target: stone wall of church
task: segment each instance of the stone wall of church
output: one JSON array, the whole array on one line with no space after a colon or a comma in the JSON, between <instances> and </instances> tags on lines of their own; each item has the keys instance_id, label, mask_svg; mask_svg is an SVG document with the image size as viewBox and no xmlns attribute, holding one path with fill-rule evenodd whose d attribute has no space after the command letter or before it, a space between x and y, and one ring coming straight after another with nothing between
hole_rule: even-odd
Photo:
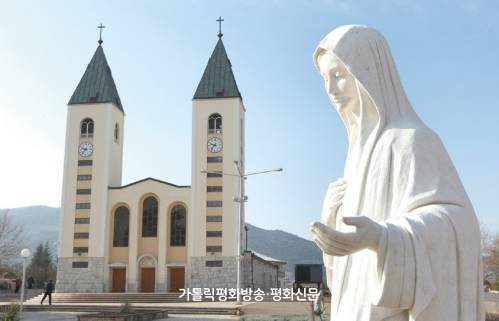
<instances>
[{"instance_id":1,"label":"stone wall of church","mask_svg":"<svg viewBox=\"0 0 499 321\"><path fill-rule=\"evenodd\" d=\"M189 287L192 288L198 287L199 288L236 288L237 284L236 280L237 276L237 266L236 257L232 256L216 256L206 257L199 256L195 257L191 257L190 260Z\"/></svg>"},{"instance_id":2,"label":"stone wall of church","mask_svg":"<svg viewBox=\"0 0 499 321\"><path fill-rule=\"evenodd\" d=\"M104 258L58 258L57 275L57 280L55 286L56 292L63 293L79 293L104 292L104 277L103 273L104 269ZM88 262L88 268L73 267L73 262Z\"/></svg>"}]
</instances>

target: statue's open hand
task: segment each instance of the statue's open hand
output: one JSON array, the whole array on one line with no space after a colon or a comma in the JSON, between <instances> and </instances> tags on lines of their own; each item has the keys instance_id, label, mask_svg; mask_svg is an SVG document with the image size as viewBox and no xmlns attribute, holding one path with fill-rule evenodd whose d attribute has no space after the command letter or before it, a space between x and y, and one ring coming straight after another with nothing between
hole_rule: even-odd
<instances>
[{"instance_id":1,"label":"statue's open hand","mask_svg":"<svg viewBox=\"0 0 499 321\"><path fill-rule=\"evenodd\" d=\"M356 230L353 232L343 232L333 229L322 223L315 221L310 224L310 229L315 235L314 240L321 250L328 255L339 256L349 255L366 248L374 251L378 251L378 247L383 231L384 227L366 216L355 216L351 217L343 217L343 221L345 224L355 226Z\"/></svg>"}]
</instances>

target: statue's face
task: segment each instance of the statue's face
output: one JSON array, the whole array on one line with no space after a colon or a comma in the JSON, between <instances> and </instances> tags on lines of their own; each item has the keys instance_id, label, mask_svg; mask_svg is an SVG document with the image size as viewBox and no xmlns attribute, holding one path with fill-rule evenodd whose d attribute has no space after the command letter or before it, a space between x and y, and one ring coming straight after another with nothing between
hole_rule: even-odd
<instances>
[{"instance_id":1,"label":"statue's face","mask_svg":"<svg viewBox=\"0 0 499 321\"><path fill-rule=\"evenodd\" d=\"M325 83L325 87L329 97L336 107L339 112L352 108L358 101L358 95L355 83L355 79L351 73L347 70L342 61L332 54L325 50L318 58L318 63L321 75L323 76Z\"/></svg>"}]
</instances>

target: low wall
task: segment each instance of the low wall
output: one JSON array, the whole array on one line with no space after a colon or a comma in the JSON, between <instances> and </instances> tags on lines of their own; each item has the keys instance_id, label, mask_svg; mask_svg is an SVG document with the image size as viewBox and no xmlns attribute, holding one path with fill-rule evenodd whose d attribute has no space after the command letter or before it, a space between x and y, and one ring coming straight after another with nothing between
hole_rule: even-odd
<instances>
[{"instance_id":1,"label":"low wall","mask_svg":"<svg viewBox=\"0 0 499 321\"><path fill-rule=\"evenodd\" d=\"M487 292L489 293L485 293L485 309L487 313L490 313L499 314L499 292Z\"/></svg>"},{"instance_id":2,"label":"low wall","mask_svg":"<svg viewBox=\"0 0 499 321\"><path fill-rule=\"evenodd\" d=\"M139 321L146 321L167 318L168 314L166 310L164 311L156 311L144 312L132 313L124 315L125 314L111 313L102 313L82 315L78 316L78 321Z\"/></svg>"}]
</instances>

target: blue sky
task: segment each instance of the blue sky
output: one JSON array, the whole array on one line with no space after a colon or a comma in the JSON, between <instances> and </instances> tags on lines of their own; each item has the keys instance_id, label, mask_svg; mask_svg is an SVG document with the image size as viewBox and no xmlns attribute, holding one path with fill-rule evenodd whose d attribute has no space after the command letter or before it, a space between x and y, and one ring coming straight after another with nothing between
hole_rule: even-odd
<instances>
[{"instance_id":1,"label":"blue sky","mask_svg":"<svg viewBox=\"0 0 499 321\"><path fill-rule=\"evenodd\" d=\"M247 221L262 228L285 230L312 240L308 227L311 221L318 220L327 184L342 175L347 146L345 129L327 96L320 76L314 69L311 58L316 45L331 30L340 25L353 23L369 25L381 31L389 42L406 91L416 111L426 123L440 135L455 164L480 220L491 230L499 231L499 213L495 201L499 199L499 108L497 97L499 90L499 1L416 1L396 0L358 1L328 0L164 1L0 1L0 201L0 208L40 205L60 206L67 103L97 46L99 23L104 23L103 44L126 113L123 184L150 176L177 184L190 184L191 126L191 99L217 40L218 25L215 21L220 14L225 20L223 25L224 41L246 108L247 172L283 167L285 172L251 177L247 182Z\"/></svg>"}]
</instances>

